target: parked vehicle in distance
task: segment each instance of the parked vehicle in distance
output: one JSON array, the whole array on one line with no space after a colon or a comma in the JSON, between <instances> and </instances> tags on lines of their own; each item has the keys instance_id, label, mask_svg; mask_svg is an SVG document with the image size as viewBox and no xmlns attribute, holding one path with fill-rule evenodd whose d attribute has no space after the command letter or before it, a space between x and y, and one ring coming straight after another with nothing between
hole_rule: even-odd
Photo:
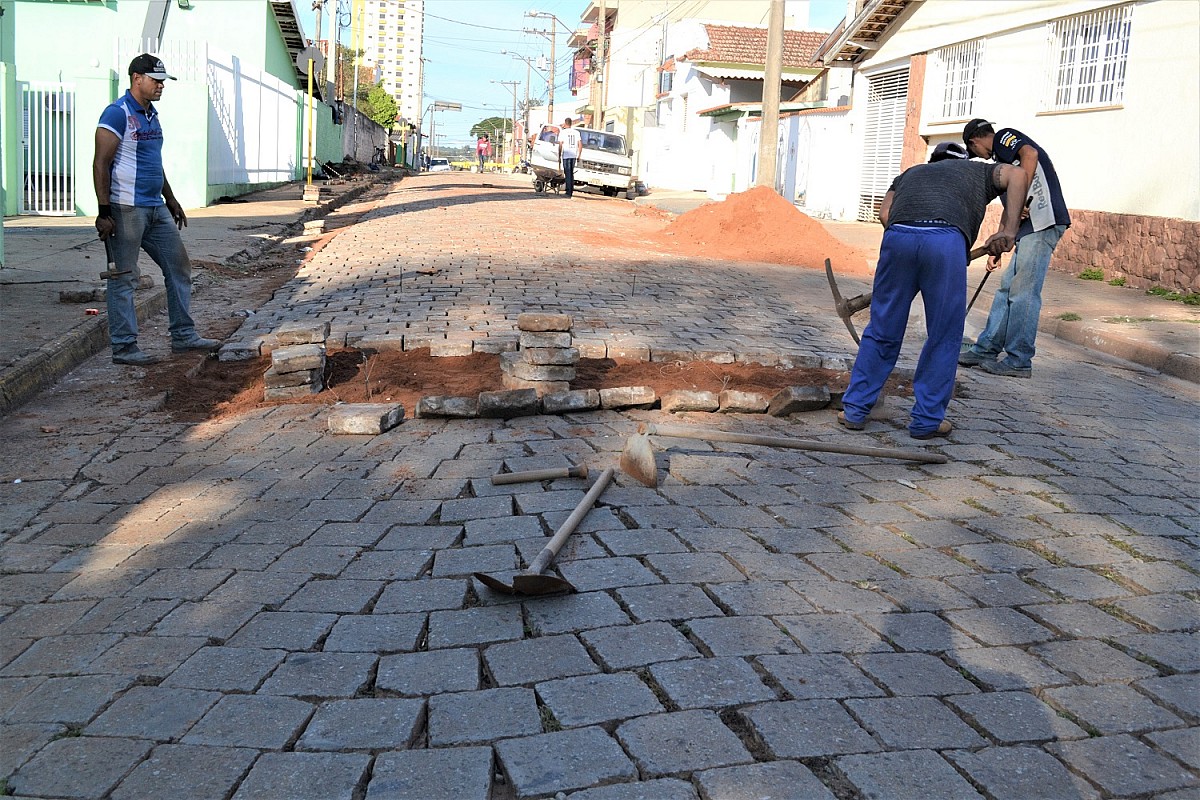
<instances>
[{"instance_id":1,"label":"parked vehicle in distance","mask_svg":"<svg viewBox=\"0 0 1200 800\"><path fill-rule=\"evenodd\" d=\"M609 197L627 192L631 185L632 162L623 136L615 133L576 127L581 139L581 153L576 162L574 176L575 184L595 187ZM535 190L540 192L550 187L556 191L565 179L559 166L557 141L560 128L556 125L544 124L534 142L530 166L534 174L533 181Z\"/></svg>"},{"instance_id":2,"label":"parked vehicle in distance","mask_svg":"<svg viewBox=\"0 0 1200 800\"><path fill-rule=\"evenodd\" d=\"M448 172L452 170L451 164L447 158L431 158L429 164L428 172Z\"/></svg>"}]
</instances>

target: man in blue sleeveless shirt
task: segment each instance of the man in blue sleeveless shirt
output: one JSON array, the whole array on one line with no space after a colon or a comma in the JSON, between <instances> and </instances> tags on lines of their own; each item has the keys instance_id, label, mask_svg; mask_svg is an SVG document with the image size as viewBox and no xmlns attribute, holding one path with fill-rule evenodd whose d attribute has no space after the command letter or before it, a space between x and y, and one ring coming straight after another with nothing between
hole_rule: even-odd
<instances>
[{"instance_id":1,"label":"man in blue sleeveless shirt","mask_svg":"<svg viewBox=\"0 0 1200 800\"><path fill-rule=\"evenodd\" d=\"M999 163L1018 165L1027 177L1029 195L1026 201L1028 212L1017 234L1018 243L1009 265L1002 275L985 327L973 346L960 353L959 364L966 366L977 365L991 374L1013 377L1030 378L1041 305L1041 291L1054 249L1070 224L1070 218L1054 166L1045 149L1017 129L1005 128L995 131L992 124L983 119L973 119L964 128L963 139L972 155ZM1006 358L997 360L1002 351ZM994 260L989 269L999 264Z\"/></svg>"},{"instance_id":2,"label":"man in blue sleeveless shirt","mask_svg":"<svg viewBox=\"0 0 1200 800\"><path fill-rule=\"evenodd\" d=\"M894 179L882 202L879 217L885 229L873 286L870 321L865 329L838 420L846 429L861 430L895 364L906 332L909 310L917 292L922 295L928 337L920 354L913 380L914 401L909 428L910 437L921 439L949 436L953 425L944 417L953 391L965 319L966 269L969 248L978 236L988 202L1004 193L1010 201L1000 230L985 242L989 253L996 256L1013 248L1026 188L1023 173L1015 167L967 160L967 154L957 143L942 143L936 147L928 164L913 166Z\"/></svg>"},{"instance_id":3,"label":"man in blue sleeveless shirt","mask_svg":"<svg viewBox=\"0 0 1200 800\"><path fill-rule=\"evenodd\" d=\"M107 241L118 271L125 273L107 280L107 311L113 363L142 366L160 360L140 350L137 343L138 326L134 298L139 250L143 248L163 272L166 291L172 352L211 351L221 346L218 341L200 336L190 315L191 265L179 232L188 222L165 177L162 161L163 132L153 101L160 99L166 79L176 79L168 74L162 61L150 54L141 54L129 64L130 88L122 97L104 109L96 129L93 179L99 207L96 228L100 238Z\"/></svg>"}]
</instances>

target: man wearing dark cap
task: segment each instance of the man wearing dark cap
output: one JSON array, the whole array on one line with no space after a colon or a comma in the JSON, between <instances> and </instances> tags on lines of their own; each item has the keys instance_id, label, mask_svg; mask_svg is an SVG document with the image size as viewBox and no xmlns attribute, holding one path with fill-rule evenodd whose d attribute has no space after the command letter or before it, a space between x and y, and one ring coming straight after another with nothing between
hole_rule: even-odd
<instances>
[{"instance_id":1,"label":"man wearing dark cap","mask_svg":"<svg viewBox=\"0 0 1200 800\"><path fill-rule=\"evenodd\" d=\"M973 119L964 128L963 139L972 156L1020 166L1030 188L1026 204L1028 212L1017 234L1018 243L1008 268L1004 271L984 328L974 345L960 354L959 363L965 366L977 365L992 374L1014 377L1030 377L1041 305L1041 291L1054 249L1070 224L1070 218L1054 166L1044 149L1025 134L1013 128L994 129L993 124L983 119ZM993 259L988 269L995 269L999 262ZM997 360L1002 351L1006 357Z\"/></svg>"},{"instance_id":2,"label":"man wearing dark cap","mask_svg":"<svg viewBox=\"0 0 1200 800\"><path fill-rule=\"evenodd\" d=\"M142 53L129 64L130 88L122 97L104 109L96 129L93 179L99 207L96 229L106 243L120 275L107 280L107 308L113 363L139 366L155 363L158 359L140 350L137 342L138 326L134 301L139 250L144 250L162 270L166 291L172 352L209 351L219 348L220 342L200 336L190 315L191 265L179 232L188 221L165 176L162 161L163 131L153 102L161 98L165 80L174 80L158 57Z\"/></svg>"},{"instance_id":3,"label":"man wearing dark cap","mask_svg":"<svg viewBox=\"0 0 1200 800\"><path fill-rule=\"evenodd\" d=\"M948 143L937 145L928 164L913 166L894 179L882 202L879 215L885 229L873 285L870 321L865 329L837 421L851 430L863 430L867 417L896 363L906 330L910 306L918 292L922 295L928 338L922 350L913 379L914 402L909 428L910 437L921 439L947 436L953 428L945 415L953 390L965 317L967 251L978 236L988 203L1003 192L1009 199L1001 229L985 242L989 252L995 256L1012 249L1020 220L1020 207L1026 193L1024 174L1016 167L967 160L965 151L958 144Z\"/></svg>"}]
</instances>

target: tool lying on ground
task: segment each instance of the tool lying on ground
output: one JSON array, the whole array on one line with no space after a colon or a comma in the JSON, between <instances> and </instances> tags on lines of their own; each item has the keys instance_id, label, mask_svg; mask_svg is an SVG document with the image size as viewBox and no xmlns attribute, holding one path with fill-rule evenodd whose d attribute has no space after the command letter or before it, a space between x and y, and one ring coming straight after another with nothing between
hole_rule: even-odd
<instances>
[{"instance_id":1,"label":"tool lying on ground","mask_svg":"<svg viewBox=\"0 0 1200 800\"><path fill-rule=\"evenodd\" d=\"M560 478L586 478L588 474L588 469L586 465L552 468L496 474L491 477L491 484L496 485L501 485L548 480Z\"/></svg>"},{"instance_id":2,"label":"tool lying on ground","mask_svg":"<svg viewBox=\"0 0 1200 800\"><path fill-rule=\"evenodd\" d=\"M846 326L856 344L860 344L860 338L853 324L852 315L870 306L873 292L868 292L849 298L843 298L837 285L833 272L830 259L826 258L825 265L827 278L834 298L835 310ZM968 252L968 263L987 253L986 248L980 246ZM966 310L970 311L971 305L968 305ZM981 282L979 289L982 289L983 282ZM980 294L977 289L976 297ZM974 304L974 297L970 303ZM987 273L983 279L986 281Z\"/></svg>"},{"instance_id":3,"label":"tool lying on ground","mask_svg":"<svg viewBox=\"0 0 1200 800\"><path fill-rule=\"evenodd\" d=\"M107 271L99 273L99 277L103 279L114 279L122 275L129 274L132 270L127 270L121 271L117 269L110 241L111 237L102 240L105 247L107 262Z\"/></svg>"},{"instance_id":4,"label":"tool lying on ground","mask_svg":"<svg viewBox=\"0 0 1200 800\"><path fill-rule=\"evenodd\" d=\"M477 572L473 576L490 589L504 594L534 596L574 591L574 587L566 580L554 575L544 574L567 539L595 504L596 500L612 480L615 470L611 467L604 470L583 498L530 565L528 569L513 576L511 585L491 576Z\"/></svg>"},{"instance_id":5,"label":"tool lying on ground","mask_svg":"<svg viewBox=\"0 0 1200 800\"><path fill-rule=\"evenodd\" d=\"M773 447L907 460L925 463L946 463L949 459L941 454L920 450L869 447L778 437L729 432L718 430L646 423L639 426L639 432L628 439L620 460L622 470L650 488L657 487L657 468L652 447L648 437L652 435Z\"/></svg>"}]
</instances>

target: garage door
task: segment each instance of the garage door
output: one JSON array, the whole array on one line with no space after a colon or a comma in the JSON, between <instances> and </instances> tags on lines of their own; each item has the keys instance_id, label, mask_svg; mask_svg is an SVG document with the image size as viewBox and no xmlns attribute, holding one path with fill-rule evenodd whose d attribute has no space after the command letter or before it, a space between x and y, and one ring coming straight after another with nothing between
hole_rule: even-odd
<instances>
[{"instance_id":1,"label":"garage door","mask_svg":"<svg viewBox=\"0 0 1200 800\"><path fill-rule=\"evenodd\" d=\"M899 173L902 152L909 71L905 68L869 77L862 175L860 185L857 219L861 221L878 221L880 204L893 178Z\"/></svg>"}]
</instances>

